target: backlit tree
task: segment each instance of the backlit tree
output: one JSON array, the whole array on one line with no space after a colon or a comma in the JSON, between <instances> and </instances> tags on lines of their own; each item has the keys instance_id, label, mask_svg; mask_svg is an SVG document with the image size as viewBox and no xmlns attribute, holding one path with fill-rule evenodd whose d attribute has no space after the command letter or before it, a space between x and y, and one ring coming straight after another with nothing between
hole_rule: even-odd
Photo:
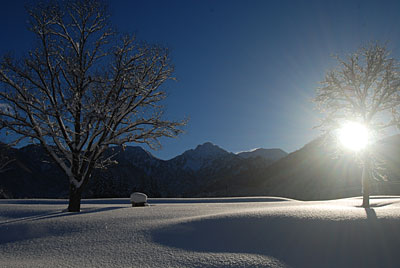
<instances>
[{"instance_id":1,"label":"backlit tree","mask_svg":"<svg viewBox=\"0 0 400 268\"><path fill-rule=\"evenodd\" d=\"M356 122L363 125L378 137L382 137L384 129L396 127L400 129L400 119L399 115L400 107L400 83L399 62L390 56L390 52L386 46L375 43L361 48L344 59L337 56L338 66L326 73L325 79L321 82L321 86L317 89L315 101L320 109L325 114L320 127L325 131L331 133L336 130L344 123L350 121ZM362 186L363 190L363 207L369 207L371 163L373 148L367 148L358 154L363 166Z\"/></svg>"}]
</instances>

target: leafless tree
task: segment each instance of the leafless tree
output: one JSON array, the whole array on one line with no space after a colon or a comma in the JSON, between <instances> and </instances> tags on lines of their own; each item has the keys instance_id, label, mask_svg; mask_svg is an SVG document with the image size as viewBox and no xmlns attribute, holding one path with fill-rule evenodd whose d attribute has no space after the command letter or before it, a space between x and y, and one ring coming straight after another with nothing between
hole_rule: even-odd
<instances>
[{"instance_id":1,"label":"leafless tree","mask_svg":"<svg viewBox=\"0 0 400 268\"><path fill-rule=\"evenodd\" d=\"M345 120L350 120L357 121L365 125L374 132L377 137L382 136L383 130L392 127L396 127L400 130L400 119L399 115L400 107L400 83L399 62L391 57L386 45L381 45L377 43L372 43L367 46L360 49L346 58L335 57L338 62L338 67L327 72L325 78L321 83L321 87L317 88L317 95L315 100L320 110L324 112L325 116L320 127L326 132L330 132L338 128L341 122ZM363 151L359 156L363 166L362 186L363 190L363 207L369 207L370 184L370 165L372 149Z\"/></svg>"},{"instance_id":2,"label":"leafless tree","mask_svg":"<svg viewBox=\"0 0 400 268\"><path fill-rule=\"evenodd\" d=\"M18 61L9 56L3 56L0 67L0 84L2 88L0 95L0 103L8 109L0 111L1 129L14 134L16 143L26 138L40 143L66 174L69 179L70 189L68 210L75 212L80 211L81 193L90 178L94 168L107 166L113 162L110 158L104 159L103 152L111 145L123 145L130 142L143 143L155 149L160 146L159 137L174 137L181 133L186 121L171 121L164 119L161 102L167 97L162 87L167 80L172 79L173 71L167 49L138 42L133 36L122 36L111 30L106 6L100 1L92 0L76 0L74 1L47 1L27 9L30 16L30 28L36 37L37 45L29 54Z\"/></svg>"}]
</instances>

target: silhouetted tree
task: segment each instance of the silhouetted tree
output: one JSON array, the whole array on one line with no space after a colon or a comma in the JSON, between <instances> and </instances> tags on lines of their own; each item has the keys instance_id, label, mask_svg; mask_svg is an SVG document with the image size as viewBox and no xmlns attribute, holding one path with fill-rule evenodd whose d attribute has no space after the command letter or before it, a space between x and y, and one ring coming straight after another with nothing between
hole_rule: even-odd
<instances>
[{"instance_id":1,"label":"silhouetted tree","mask_svg":"<svg viewBox=\"0 0 400 268\"><path fill-rule=\"evenodd\" d=\"M320 110L324 112L325 116L320 127L327 132L337 129L343 120L351 120L359 122L365 125L377 135L381 135L383 130L390 127L396 127L400 130L400 119L399 115L400 105L400 83L399 62L390 57L390 52L385 45L375 43L361 48L344 59L336 57L338 64L337 68L328 71L317 92L315 100ZM359 155L363 166L362 186L363 190L363 207L369 207L371 163L371 157L372 149L367 149Z\"/></svg>"},{"instance_id":2,"label":"silhouetted tree","mask_svg":"<svg viewBox=\"0 0 400 268\"><path fill-rule=\"evenodd\" d=\"M68 211L80 211L81 193L90 178L94 168L107 166L113 162L110 157L103 157L103 152L111 145L123 145L130 142L144 143L153 148L159 148L159 137L174 137L181 133L185 121L169 121L163 118L163 110L160 102L166 98L166 94L162 87L165 81L172 79L173 70L167 49L138 42L133 36L120 36L110 29L107 10L102 1L88 0L76 0L72 1L49 1L40 3L28 9L30 17L30 28L36 38L37 46L18 62L6 55L1 61L0 70L0 83L2 87L0 95L0 103L8 108L6 112L0 111L1 129L13 133L16 142L26 138L40 143L66 174L70 184Z\"/></svg>"}]
</instances>

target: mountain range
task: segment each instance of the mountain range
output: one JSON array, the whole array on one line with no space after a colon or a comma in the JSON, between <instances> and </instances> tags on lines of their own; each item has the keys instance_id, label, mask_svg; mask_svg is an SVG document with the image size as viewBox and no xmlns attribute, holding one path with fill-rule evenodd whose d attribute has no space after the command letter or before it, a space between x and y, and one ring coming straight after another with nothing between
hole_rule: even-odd
<instances>
[{"instance_id":1,"label":"mountain range","mask_svg":"<svg viewBox=\"0 0 400 268\"><path fill-rule=\"evenodd\" d=\"M361 190L360 179L361 169L354 156L350 154L335 155L323 138L318 138L296 151L289 154L280 149L259 149L235 154L227 151L209 142L197 146L170 160L162 160L155 157L149 152L138 146L113 147L106 150L106 155L113 155L118 164L94 172L92 178L83 194L85 198L108 197L127 197L133 191L143 192L152 197L195 197L218 196L244 196L267 195L287 197L303 200L325 199L359 195ZM20 149L10 148L2 151L11 159L15 159L5 172L0 173L0 197L7 198L66 198L68 194L68 180L64 174L39 145L29 145ZM386 139L376 144L373 149L382 161L387 182L374 182L373 194L400 194L400 134Z\"/></svg>"}]
</instances>

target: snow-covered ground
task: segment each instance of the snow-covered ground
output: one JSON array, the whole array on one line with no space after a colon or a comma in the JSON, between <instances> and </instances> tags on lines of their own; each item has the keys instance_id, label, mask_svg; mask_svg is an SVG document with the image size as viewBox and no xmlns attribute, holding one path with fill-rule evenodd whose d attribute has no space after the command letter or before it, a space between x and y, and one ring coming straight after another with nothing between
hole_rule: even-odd
<instances>
[{"instance_id":1,"label":"snow-covered ground","mask_svg":"<svg viewBox=\"0 0 400 268\"><path fill-rule=\"evenodd\" d=\"M360 208L361 199L357 198L312 202L303 202L278 198L259 197L255 198L184 199L151 199L148 207L131 207L128 199L110 199L84 200L81 213L62 212L66 207L66 200L0 200L0 267L400 267L400 197L375 197L371 199L371 209Z\"/></svg>"}]
</instances>

